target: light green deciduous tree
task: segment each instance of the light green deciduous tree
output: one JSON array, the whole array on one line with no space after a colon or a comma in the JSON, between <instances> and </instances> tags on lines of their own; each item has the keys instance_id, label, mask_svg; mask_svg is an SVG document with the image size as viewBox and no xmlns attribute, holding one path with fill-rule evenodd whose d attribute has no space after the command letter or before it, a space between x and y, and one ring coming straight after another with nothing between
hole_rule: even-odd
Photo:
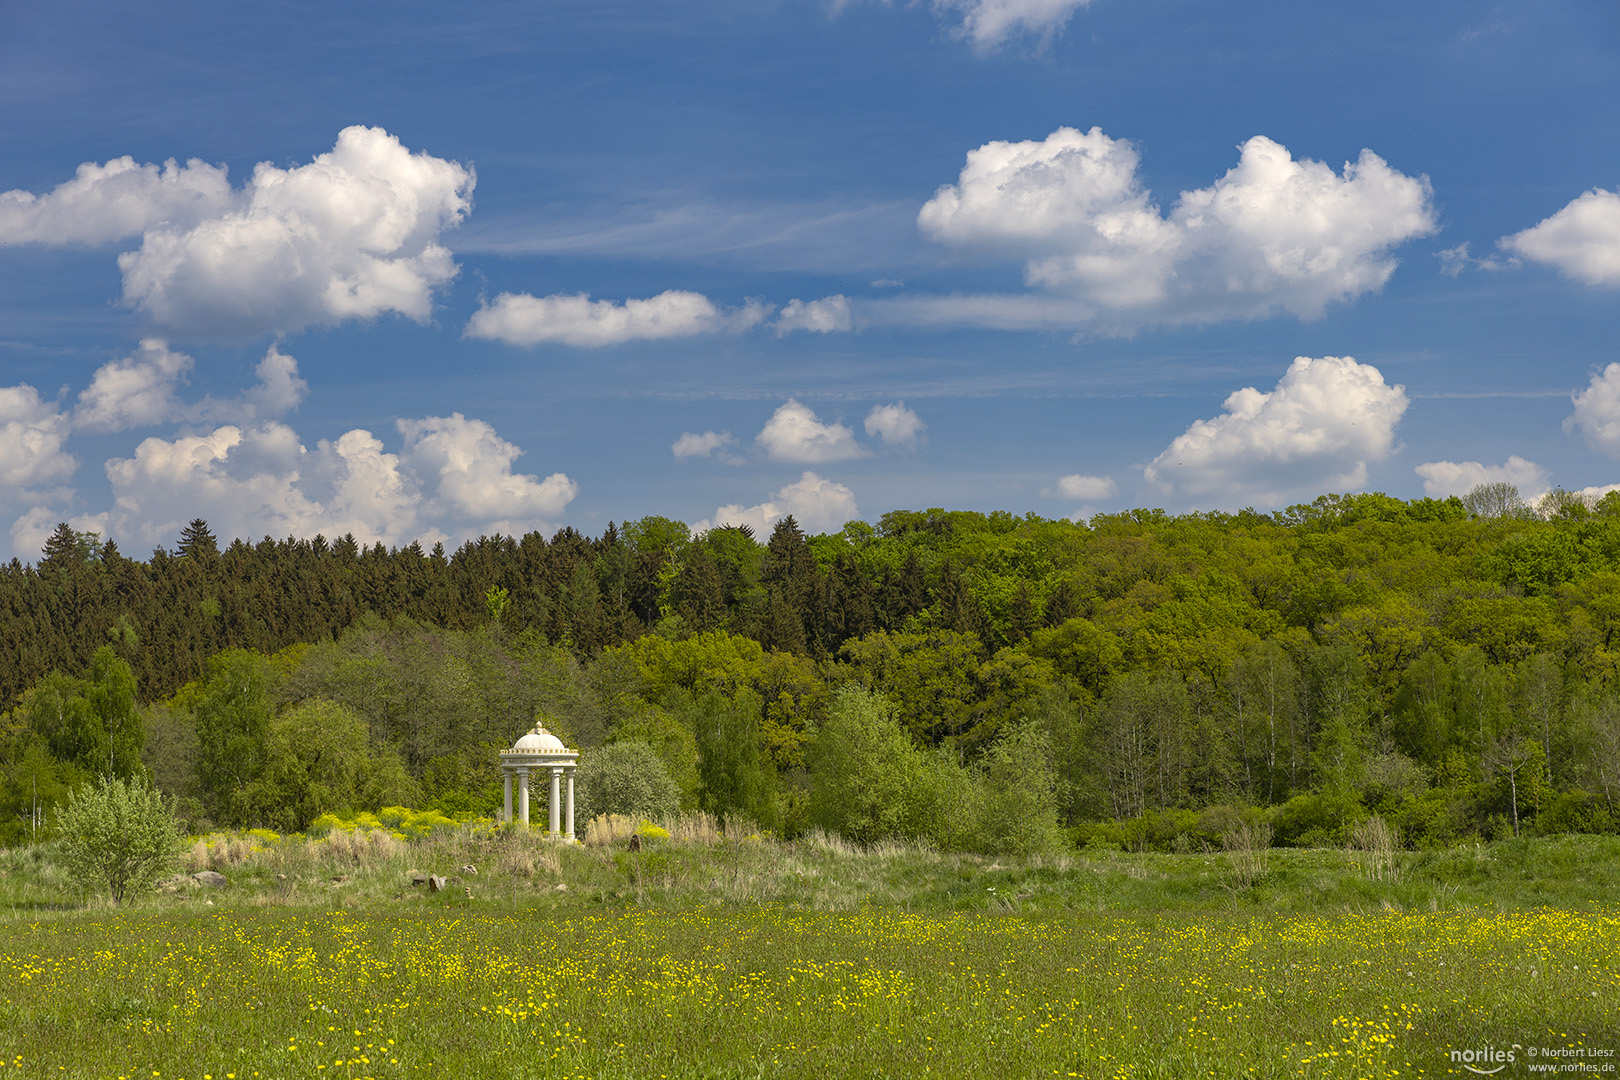
<instances>
[{"instance_id":1,"label":"light green deciduous tree","mask_svg":"<svg viewBox=\"0 0 1620 1080\"><path fill-rule=\"evenodd\" d=\"M72 794L56 819L64 859L72 879L88 889L105 887L117 904L147 887L172 866L181 840L171 804L153 787L141 780L127 781L114 776L93 787L82 788Z\"/></svg>"}]
</instances>

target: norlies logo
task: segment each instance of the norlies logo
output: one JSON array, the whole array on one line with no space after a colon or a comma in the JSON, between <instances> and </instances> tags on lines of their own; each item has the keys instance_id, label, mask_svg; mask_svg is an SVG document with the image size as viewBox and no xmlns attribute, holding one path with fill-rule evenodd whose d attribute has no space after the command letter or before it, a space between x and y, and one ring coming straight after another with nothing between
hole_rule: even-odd
<instances>
[{"instance_id":1,"label":"norlies logo","mask_svg":"<svg viewBox=\"0 0 1620 1080\"><path fill-rule=\"evenodd\" d=\"M1450 1060L1454 1063L1460 1064L1469 1071L1481 1075L1493 1075L1500 1072L1516 1060L1516 1052L1521 1048L1520 1044L1513 1044L1512 1049L1503 1050L1487 1047L1479 1049L1450 1050ZM1477 1065L1494 1065L1494 1068L1475 1067Z\"/></svg>"}]
</instances>

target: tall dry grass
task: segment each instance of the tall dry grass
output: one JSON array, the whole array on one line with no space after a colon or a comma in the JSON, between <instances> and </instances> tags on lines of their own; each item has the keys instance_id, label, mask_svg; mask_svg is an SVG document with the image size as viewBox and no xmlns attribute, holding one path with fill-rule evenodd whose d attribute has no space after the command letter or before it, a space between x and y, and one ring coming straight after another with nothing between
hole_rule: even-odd
<instances>
[{"instance_id":1,"label":"tall dry grass","mask_svg":"<svg viewBox=\"0 0 1620 1080\"><path fill-rule=\"evenodd\" d=\"M1347 849L1360 873L1370 881L1396 881L1400 874L1400 856L1403 844L1399 829L1392 826L1382 817L1375 815L1369 819L1355 824L1349 834Z\"/></svg>"},{"instance_id":2,"label":"tall dry grass","mask_svg":"<svg viewBox=\"0 0 1620 1080\"><path fill-rule=\"evenodd\" d=\"M1272 826L1263 822L1253 824L1245 822L1231 826L1222 832L1222 842L1229 859L1230 871L1234 883L1241 888L1251 888L1268 877L1272 836Z\"/></svg>"}]
</instances>

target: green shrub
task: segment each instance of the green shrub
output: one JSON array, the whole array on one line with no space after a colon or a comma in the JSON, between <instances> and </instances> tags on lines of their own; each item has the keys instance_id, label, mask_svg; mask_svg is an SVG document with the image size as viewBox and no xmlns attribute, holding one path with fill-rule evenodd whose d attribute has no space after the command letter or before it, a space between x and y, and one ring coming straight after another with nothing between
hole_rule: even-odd
<instances>
[{"instance_id":1,"label":"green shrub","mask_svg":"<svg viewBox=\"0 0 1620 1080\"><path fill-rule=\"evenodd\" d=\"M1536 835L1552 835L1564 833L1602 833L1614 831L1614 823L1607 811L1596 798L1581 789L1575 788L1555 795L1535 820L1531 832Z\"/></svg>"},{"instance_id":2,"label":"green shrub","mask_svg":"<svg viewBox=\"0 0 1620 1080\"><path fill-rule=\"evenodd\" d=\"M958 765L953 759L937 753L922 753L916 776L916 787L912 796L916 809L909 811L916 824L911 834L943 851L979 851L987 849L984 840L984 786L974 774Z\"/></svg>"},{"instance_id":3,"label":"green shrub","mask_svg":"<svg viewBox=\"0 0 1620 1080\"><path fill-rule=\"evenodd\" d=\"M1306 847L1339 847L1347 841L1349 827L1369 816L1355 795L1348 790L1325 788L1296 796L1273 810L1272 821L1279 846Z\"/></svg>"},{"instance_id":4,"label":"green shrub","mask_svg":"<svg viewBox=\"0 0 1620 1080\"><path fill-rule=\"evenodd\" d=\"M115 777L95 787L81 789L71 794L57 821L63 855L71 878L87 889L105 887L118 904L132 892L144 891L172 866L178 854L181 836L172 807L152 785L140 780L128 781Z\"/></svg>"},{"instance_id":5,"label":"green shrub","mask_svg":"<svg viewBox=\"0 0 1620 1080\"><path fill-rule=\"evenodd\" d=\"M1051 762L1050 739L1046 732L1028 723L1012 727L992 745L981 760L979 814L978 847L987 853L1023 856L1054 853L1066 846L1058 819L1057 777Z\"/></svg>"},{"instance_id":6,"label":"green shrub","mask_svg":"<svg viewBox=\"0 0 1620 1080\"><path fill-rule=\"evenodd\" d=\"M254 780L233 797L246 817L286 832L306 831L325 812L377 807L416 799L419 793L393 748L371 745L365 721L353 710L328 700L313 698L295 704L270 720L263 752L263 766Z\"/></svg>"},{"instance_id":7,"label":"green shrub","mask_svg":"<svg viewBox=\"0 0 1620 1080\"><path fill-rule=\"evenodd\" d=\"M602 814L618 814L633 817L659 819L676 814L680 810L681 793L657 752L647 743L636 741L614 743L581 755L576 777L576 823L587 822Z\"/></svg>"},{"instance_id":8,"label":"green shrub","mask_svg":"<svg viewBox=\"0 0 1620 1080\"><path fill-rule=\"evenodd\" d=\"M901 726L889 701L857 685L840 688L810 749L810 824L863 844L890 838L913 838L924 832L924 825L940 821L938 813L927 814L931 786L923 757Z\"/></svg>"}]
</instances>

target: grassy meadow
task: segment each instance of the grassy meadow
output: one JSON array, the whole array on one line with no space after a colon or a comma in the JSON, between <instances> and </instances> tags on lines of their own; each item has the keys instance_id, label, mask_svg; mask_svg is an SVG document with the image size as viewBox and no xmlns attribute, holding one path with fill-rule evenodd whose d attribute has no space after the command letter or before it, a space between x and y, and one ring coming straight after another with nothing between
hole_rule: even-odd
<instances>
[{"instance_id":1,"label":"grassy meadow","mask_svg":"<svg viewBox=\"0 0 1620 1080\"><path fill-rule=\"evenodd\" d=\"M217 868L229 881L218 890L176 882L121 908L74 894L43 847L0 854L0 1075L197 1080L342 1076L683 1077L823 1076L1338 1077L1469 1075L1452 1050L1519 1047L1503 1076L1529 1075L1528 1047L1620 1051L1620 840L1570 837L1376 858L1331 850L1166 855L1087 852L1057 859L1005 863L896 845L863 851L823 837L787 844L721 835L710 823L687 821L636 853L619 843L562 847L532 836L463 828L408 843L384 831L334 832L322 840L216 837L192 845L189 869ZM436 895L409 883L413 870L449 879Z\"/></svg>"}]
</instances>

